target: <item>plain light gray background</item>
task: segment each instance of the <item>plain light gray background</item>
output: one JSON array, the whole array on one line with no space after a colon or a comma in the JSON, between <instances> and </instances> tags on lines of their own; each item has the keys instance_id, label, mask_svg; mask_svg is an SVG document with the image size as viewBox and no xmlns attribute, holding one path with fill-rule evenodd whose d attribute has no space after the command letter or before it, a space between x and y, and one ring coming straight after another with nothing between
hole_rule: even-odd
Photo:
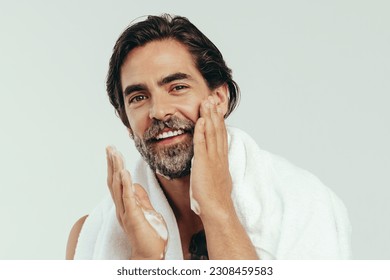
<instances>
[{"instance_id":1,"label":"plain light gray background","mask_svg":"<svg viewBox=\"0 0 390 280\"><path fill-rule=\"evenodd\" d=\"M167 12L186 16L196 25L219 47L242 90L242 103L228 120L229 124L240 127L252 135L261 147L284 157L315 174L341 197L349 211L353 227L353 250L355 259L390 259L389 189L390 153L389 108L390 78L390 5L388 1L309 1L237 1L230 3L207 1L0 1L0 111L1 133L0 220L0 259L64 259L68 233L74 222L93 208L107 192L106 183L105 145L114 144L126 157L127 165L131 167L136 154L125 128L115 114L105 94L105 77L112 48L118 36L133 19L143 15Z\"/></svg>"}]
</instances>

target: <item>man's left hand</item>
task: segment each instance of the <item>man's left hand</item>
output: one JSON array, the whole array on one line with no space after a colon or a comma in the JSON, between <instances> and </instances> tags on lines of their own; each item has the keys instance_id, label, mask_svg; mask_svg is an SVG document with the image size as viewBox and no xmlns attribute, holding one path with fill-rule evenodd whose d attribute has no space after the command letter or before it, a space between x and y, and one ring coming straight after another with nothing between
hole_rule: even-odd
<instances>
[{"instance_id":1,"label":"man's left hand","mask_svg":"<svg viewBox=\"0 0 390 280\"><path fill-rule=\"evenodd\" d=\"M191 199L194 199L199 208L197 212L201 219L205 230L207 242L207 246L210 259L259 259L247 233L241 223L236 213L231 196L232 188L232 180L229 170L227 133L222 110L218 106L213 98L209 96L209 99L201 104L200 113L201 116L196 123L194 135L194 158L191 172L190 185L190 191Z\"/></svg>"},{"instance_id":2,"label":"man's left hand","mask_svg":"<svg viewBox=\"0 0 390 280\"><path fill-rule=\"evenodd\" d=\"M229 170L227 132L222 111L217 104L217 100L210 96L201 104L200 111L200 117L196 124L194 134L194 158L191 173L191 187L192 197L198 204L200 217L208 219L219 218L223 215L228 214L234 209L231 197L232 183L231 176Z\"/></svg>"}]
</instances>

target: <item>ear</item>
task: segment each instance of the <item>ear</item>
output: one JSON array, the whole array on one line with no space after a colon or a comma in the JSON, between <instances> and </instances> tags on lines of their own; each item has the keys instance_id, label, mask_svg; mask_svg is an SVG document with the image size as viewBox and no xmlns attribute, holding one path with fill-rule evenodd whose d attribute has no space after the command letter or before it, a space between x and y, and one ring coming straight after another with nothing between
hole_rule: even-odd
<instances>
[{"instance_id":1,"label":"ear","mask_svg":"<svg viewBox=\"0 0 390 280\"><path fill-rule=\"evenodd\" d=\"M221 109L222 109L223 115L226 115L228 109L229 101L229 92L228 87L226 83L225 83L214 90L213 89L212 95L217 101L217 107Z\"/></svg>"}]
</instances>

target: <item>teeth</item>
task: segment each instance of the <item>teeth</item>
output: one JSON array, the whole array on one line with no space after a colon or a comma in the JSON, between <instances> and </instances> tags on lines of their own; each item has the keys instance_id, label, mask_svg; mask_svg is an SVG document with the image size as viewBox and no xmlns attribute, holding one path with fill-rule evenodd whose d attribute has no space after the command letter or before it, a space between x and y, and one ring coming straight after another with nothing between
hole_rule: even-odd
<instances>
[{"instance_id":1,"label":"teeth","mask_svg":"<svg viewBox=\"0 0 390 280\"><path fill-rule=\"evenodd\" d=\"M179 135L183 134L184 132L184 131L180 129L178 130L172 131L161 133L158 135L157 135L156 139L159 140L159 139L163 139Z\"/></svg>"}]
</instances>

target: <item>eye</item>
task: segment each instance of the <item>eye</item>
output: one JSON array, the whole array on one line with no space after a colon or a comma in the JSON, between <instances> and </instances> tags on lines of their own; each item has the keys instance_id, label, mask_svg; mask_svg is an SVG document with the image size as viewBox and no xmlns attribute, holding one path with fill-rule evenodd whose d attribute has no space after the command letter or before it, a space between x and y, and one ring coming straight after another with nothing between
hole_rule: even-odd
<instances>
[{"instance_id":1,"label":"eye","mask_svg":"<svg viewBox=\"0 0 390 280\"><path fill-rule=\"evenodd\" d=\"M133 103L137 103L147 99L147 96L143 95L137 95L129 99L129 104Z\"/></svg>"},{"instance_id":2,"label":"eye","mask_svg":"<svg viewBox=\"0 0 390 280\"><path fill-rule=\"evenodd\" d=\"M187 87L189 86L181 85L174 85L176 86L172 87L171 91L179 91L185 89L189 88Z\"/></svg>"}]
</instances>

